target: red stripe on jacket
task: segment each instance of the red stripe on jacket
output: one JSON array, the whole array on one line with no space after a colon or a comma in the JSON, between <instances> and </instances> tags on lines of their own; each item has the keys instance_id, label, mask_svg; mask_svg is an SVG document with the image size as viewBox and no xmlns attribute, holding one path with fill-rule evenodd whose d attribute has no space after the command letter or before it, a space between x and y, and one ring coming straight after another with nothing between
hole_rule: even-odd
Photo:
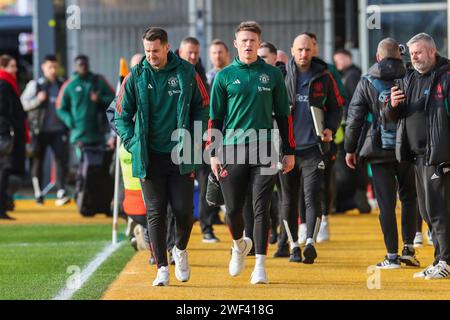
<instances>
[{"instance_id":1,"label":"red stripe on jacket","mask_svg":"<svg viewBox=\"0 0 450 320\"><path fill-rule=\"evenodd\" d=\"M208 135L207 140L205 145L205 149L208 150L210 147L212 143L212 127L213 123L212 120L209 120L208 123L208 127L207 131Z\"/></svg>"},{"instance_id":2,"label":"red stripe on jacket","mask_svg":"<svg viewBox=\"0 0 450 320\"><path fill-rule=\"evenodd\" d=\"M122 108L123 99L125 91L125 87L127 82L132 75L132 73L129 73L125 78L122 83L119 93L117 102L116 107L116 112L120 115L122 114L123 106Z\"/></svg>"},{"instance_id":3,"label":"red stripe on jacket","mask_svg":"<svg viewBox=\"0 0 450 320\"><path fill-rule=\"evenodd\" d=\"M69 85L72 80L70 79L64 82L60 90L57 98L56 107L58 109L60 109L62 105L62 101L65 89Z\"/></svg>"},{"instance_id":4,"label":"red stripe on jacket","mask_svg":"<svg viewBox=\"0 0 450 320\"><path fill-rule=\"evenodd\" d=\"M345 105L345 101L343 97L340 94L336 81L330 72L327 71L326 73L328 74L332 81L333 89L337 99L338 105L340 107L344 106Z\"/></svg>"},{"instance_id":5,"label":"red stripe on jacket","mask_svg":"<svg viewBox=\"0 0 450 320\"><path fill-rule=\"evenodd\" d=\"M197 73L196 72L196 77L197 85L199 89L202 96L202 103L203 107L205 107L210 104L210 99L209 95L207 91L199 74Z\"/></svg>"},{"instance_id":6,"label":"red stripe on jacket","mask_svg":"<svg viewBox=\"0 0 450 320\"><path fill-rule=\"evenodd\" d=\"M288 117L288 127L289 143L290 147L294 149L296 148L296 143L294 134L293 121L293 117L294 116L290 115Z\"/></svg>"}]
</instances>

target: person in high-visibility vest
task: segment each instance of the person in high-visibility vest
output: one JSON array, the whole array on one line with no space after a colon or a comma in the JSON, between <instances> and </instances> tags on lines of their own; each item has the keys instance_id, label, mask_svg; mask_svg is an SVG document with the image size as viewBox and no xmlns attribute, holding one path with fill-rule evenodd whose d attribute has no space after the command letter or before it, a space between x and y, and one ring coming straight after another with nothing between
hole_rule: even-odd
<instances>
[{"instance_id":1,"label":"person in high-visibility vest","mask_svg":"<svg viewBox=\"0 0 450 320\"><path fill-rule=\"evenodd\" d=\"M132 155L126 151L122 144L119 149L119 156L124 188L123 209L127 216L132 219L131 236L131 245L137 250L150 250L149 240L148 236L146 216L146 209L142 194L141 187L139 179L133 177L132 172Z\"/></svg>"}]
</instances>

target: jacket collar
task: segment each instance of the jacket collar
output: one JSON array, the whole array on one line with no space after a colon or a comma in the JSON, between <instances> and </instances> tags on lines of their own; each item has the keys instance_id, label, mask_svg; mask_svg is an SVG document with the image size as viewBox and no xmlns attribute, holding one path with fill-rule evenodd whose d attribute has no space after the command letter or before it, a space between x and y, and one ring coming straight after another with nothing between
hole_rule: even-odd
<instances>
[{"instance_id":1,"label":"jacket collar","mask_svg":"<svg viewBox=\"0 0 450 320\"><path fill-rule=\"evenodd\" d=\"M251 68L257 66L264 65L265 63L265 61L259 57L258 57L256 61L250 64L246 64L242 62L239 58L240 57L236 57L233 62L232 65L236 66L240 68Z\"/></svg>"}]
</instances>

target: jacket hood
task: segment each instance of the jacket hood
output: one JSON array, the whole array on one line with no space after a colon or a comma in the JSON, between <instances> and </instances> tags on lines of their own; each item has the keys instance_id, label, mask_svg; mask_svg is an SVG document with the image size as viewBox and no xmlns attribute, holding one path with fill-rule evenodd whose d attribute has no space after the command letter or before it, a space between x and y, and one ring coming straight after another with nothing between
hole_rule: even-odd
<instances>
[{"instance_id":1,"label":"jacket hood","mask_svg":"<svg viewBox=\"0 0 450 320\"><path fill-rule=\"evenodd\" d=\"M257 60L249 65L242 62L239 58L240 57L236 57L233 61L232 65L241 68L243 68L257 66L265 64L265 61L262 59L258 57Z\"/></svg>"},{"instance_id":2,"label":"jacket hood","mask_svg":"<svg viewBox=\"0 0 450 320\"><path fill-rule=\"evenodd\" d=\"M440 56L441 55L436 54L436 63L434 69L436 72L436 73L440 74L450 71L450 62L449 60L445 58Z\"/></svg>"},{"instance_id":3,"label":"jacket hood","mask_svg":"<svg viewBox=\"0 0 450 320\"><path fill-rule=\"evenodd\" d=\"M376 78L384 80L391 80L403 78L406 72L405 65L401 59L391 58L386 58L375 64L368 70L368 74Z\"/></svg>"},{"instance_id":4,"label":"jacket hood","mask_svg":"<svg viewBox=\"0 0 450 320\"><path fill-rule=\"evenodd\" d=\"M313 72L313 76L324 71L328 69L328 64L320 58L314 57L312 59L311 65L311 69ZM296 63L294 58L291 58L288 65L287 69L287 73L292 75L296 73L297 69Z\"/></svg>"},{"instance_id":5,"label":"jacket hood","mask_svg":"<svg viewBox=\"0 0 450 320\"><path fill-rule=\"evenodd\" d=\"M322 72L328 69L329 69L328 64L323 60L317 57L313 57L311 65L311 67L315 72L313 73L317 73Z\"/></svg>"},{"instance_id":6,"label":"jacket hood","mask_svg":"<svg viewBox=\"0 0 450 320\"><path fill-rule=\"evenodd\" d=\"M174 53L170 50L167 56L168 57L166 66L161 70L158 71L160 72L168 72L172 71L178 67L182 62L180 58ZM144 56L142 64L143 69L144 68L150 69L153 73L157 70L152 67L151 66L147 59Z\"/></svg>"}]
</instances>

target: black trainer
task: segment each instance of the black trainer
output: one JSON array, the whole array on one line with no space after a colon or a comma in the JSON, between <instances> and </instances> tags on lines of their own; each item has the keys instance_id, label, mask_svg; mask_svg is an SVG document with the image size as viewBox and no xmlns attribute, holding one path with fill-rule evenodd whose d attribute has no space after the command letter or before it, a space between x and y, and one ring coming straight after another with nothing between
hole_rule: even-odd
<instances>
[{"instance_id":1,"label":"black trainer","mask_svg":"<svg viewBox=\"0 0 450 320\"><path fill-rule=\"evenodd\" d=\"M203 235L203 239L202 242L205 243L217 243L221 241L215 236L216 235L212 232L208 232L210 233L206 233Z\"/></svg>"},{"instance_id":2,"label":"black trainer","mask_svg":"<svg viewBox=\"0 0 450 320\"><path fill-rule=\"evenodd\" d=\"M314 246L310 244L309 244L307 245L306 245L303 252L304 258L303 263L306 264L313 264L316 258L317 258L317 254L316 250Z\"/></svg>"},{"instance_id":3,"label":"black trainer","mask_svg":"<svg viewBox=\"0 0 450 320\"><path fill-rule=\"evenodd\" d=\"M0 212L0 220L10 220L12 221L16 219L11 217L5 212L2 212L1 214Z\"/></svg>"},{"instance_id":4,"label":"black trainer","mask_svg":"<svg viewBox=\"0 0 450 320\"><path fill-rule=\"evenodd\" d=\"M279 247L278 248L274 255L274 258L283 258L290 257L290 254L289 247L286 245Z\"/></svg>"},{"instance_id":5,"label":"black trainer","mask_svg":"<svg viewBox=\"0 0 450 320\"><path fill-rule=\"evenodd\" d=\"M299 247L295 247L294 249L293 247L289 260L289 262L301 263L302 261L302 256L301 249Z\"/></svg>"},{"instance_id":6,"label":"black trainer","mask_svg":"<svg viewBox=\"0 0 450 320\"><path fill-rule=\"evenodd\" d=\"M45 204L44 203L45 201L43 196L39 196L39 197L35 199L37 200L35 200L37 205L41 206Z\"/></svg>"},{"instance_id":7,"label":"black trainer","mask_svg":"<svg viewBox=\"0 0 450 320\"><path fill-rule=\"evenodd\" d=\"M393 259L389 259L388 256L385 256L385 259L381 262L376 265L376 268L379 269L399 269L401 266L400 262L400 258L398 255L397 257Z\"/></svg>"},{"instance_id":8,"label":"black trainer","mask_svg":"<svg viewBox=\"0 0 450 320\"><path fill-rule=\"evenodd\" d=\"M401 257L399 258L401 263L403 263L407 265L407 266L416 267L420 267L420 263L418 259L416 258L414 249L410 250L408 246L404 246Z\"/></svg>"}]
</instances>

